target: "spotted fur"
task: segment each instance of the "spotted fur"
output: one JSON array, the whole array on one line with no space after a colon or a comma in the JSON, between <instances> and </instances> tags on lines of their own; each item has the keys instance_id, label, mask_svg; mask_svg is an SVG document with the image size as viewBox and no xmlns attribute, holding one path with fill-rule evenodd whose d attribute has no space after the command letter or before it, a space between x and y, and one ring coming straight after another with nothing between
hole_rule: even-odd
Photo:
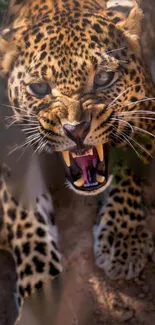
<instances>
[{"instance_id":1,"label":"spotted fur","mask_svg":"<svg viewBox=\"0 0 155 325\"><path fill-rule=\"evenodd\" d=\"M148 256L153 256L154 248L152 235L147 226L145 215L142 206L142 186L140 179L134 175L130 169L123 169L120 173L115 176L117 184L112 186L109 193L109 197L106 205L102 205L98 217L100 221L94 226L94 253L97 265L103 269L109 278L114 279L123 278L130 279L138 276L148 261Z\"/></svg>"},{"instance_id":2,"label":"spotted fur","mask_svg":"<svg viewBox=\"0 0 155 325\"><path fill-rule=\"evenodd\" d=\"M154 127L150 119L149 128L147 123L136 115L136 119L133 118L133 110L151 110L151 101L136 102L152 96L152 88L144 72L144 68L140 56L140 48L138 39L142 14L139 8L133 8L127 18L123 15L114 10L103 10L96 1L91 1L87 4L79 1L47 1L36 0L32 1L22 1L16 5L16 1L11 2L7 20L7 27L2 31L0 47L1 57L1 72L4 74L8 72L8 92L11 104L17 121L25 122L30 121L36 123L36 130L32 142L36 139L37 145L40 139L38 133L46 139L43 148L52 151L63 151L74 146L74 141L65 134L62 126L66 123L74 124L91 118L91 129L83 142L86 146L109 142L117 142L120 136L121 141L127 143L121 134L128 128L131 132L128 124L148 130ZM94 76L103 70L108 71L119 72L119 77L112 87L104 89L94 87ZM41 80L48 81L52 90L49 95L42 98L36 97L29 92L28 87L33 82L40 82ZM124 110L130 111L132 115L123 115ZM134 128L133 135L138 131Z\"/></svg>"},{"instance_id":3,"label":"spotted fur","mask_svg":"<svg viewBox=\"0 0 155 325\"><path fill-rule=\"evenodd\" d=\"M31 294L35 289L39 289L47 279L56 277L62 271L61 260L61 256L58 247L59 247L57 229L55 223L51 198L49 193L43 195L37 198L37 205L36 210L28 211L21 207L16 200L12 197L7 188L6 179L7 168L3 166L1 169L0 180L0 205L1 209L0 228L0 247L9 251L13 256L16 264L17 282L17 293L19 309L21 306L24 298Z\"/></svg>"},{"instance_id":4,"label":"spotted fur","mask_svg":"<svg viewBox=\"0 0 155 325\"><path fill-rule=\"evenodd\" d=\"M14 120L26 125L29 145L34 145L39 152L44 150L62 152L76 147L76 149L93 146L100 144L118 147L122 145L124 147L129 146L145 161L154 153L154 137L155 133L154 112L154 89L145 68L141 54L139 39L142 13L136 4L123 12L119 6L111 5L95 0L84 1L76 0L25 0L21 1L11 0L4 27L1 32L0 45L0 73L8 79L8 93L13 112ZM140 186L135 182L134 176L124 175L119 182L118 187L113 189L110 194L107 206L102 211L100 224L96 225L94 233L95 243L94 248L97 264L105 270L108 276L115 278L121 275L130 278L138 275L146 263L146 255L152 253L152 237L148 230L144 230L145 224L144 215L140 206L141 202ZM72 137L64 131L64 124L74 126L82 122L90 124L83 137ZM118 78L108 87L96 87L95 82L95 77L104 72L112 73ZM14 251L14 239L21 226L28 222L17 218L13 224L7 215L8 224L12 235L11 243ZM32 84L41 82L48 83L47 96L37 96L29 89ZM38 221L38 213L32 213L30 222L35 228ZM24 229L23 237L30 232L28 228ZM33 241L31 255L36 253ZM24 286L23 296L28 288ZM46 235L49 228L45 224ZM16 207L16 211L21 209Z\"/></svg>"}]
</instances>

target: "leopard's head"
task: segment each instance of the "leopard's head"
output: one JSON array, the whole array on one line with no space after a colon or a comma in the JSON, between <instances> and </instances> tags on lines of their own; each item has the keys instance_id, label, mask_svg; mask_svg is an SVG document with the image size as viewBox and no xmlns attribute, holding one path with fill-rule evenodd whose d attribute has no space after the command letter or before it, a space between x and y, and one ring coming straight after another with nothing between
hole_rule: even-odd
<instances>
[{"instance_id":1,"label":"leopard's head","mask_svg":"<svg viewBox=\"0 0 155 325\"><path fill-rule=\"evenodd\" d=\"M86 5L81 5L79 0L71 1L72 7L66 4L61 7L53 3L53 7L48 1L43 2L36 0L31 6L27 5L22 11L21 18L25 15L22 26L19 18L14 22L13 30L3 30L0 48L1 54L1 71L7 73L9 98L17 121L26 124L29 142L37 148L38 152L45 150L52 153L54 151L61 153L64 159L69 183L71 188L82 194L96 194L104 190L111 180L109 169L109 154L111 146L123 142L128 144L130 136L133 130L127 116L124 121L124 112L131 111L145 95L143 67L140 60L140 50L138 40L140 26L141 12L138 8L133 8L128 15L112 10L102 10L96 2L92 2L93 10Z\"/></svg>"}]
</instances>

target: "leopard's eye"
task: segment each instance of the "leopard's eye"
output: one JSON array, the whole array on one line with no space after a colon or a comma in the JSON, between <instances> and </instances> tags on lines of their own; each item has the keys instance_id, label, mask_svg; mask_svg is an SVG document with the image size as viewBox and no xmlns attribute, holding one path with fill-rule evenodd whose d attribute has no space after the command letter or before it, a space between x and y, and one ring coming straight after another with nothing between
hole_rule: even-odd
<instances>
[{"instance_id":1,"label":"leopard's eye","mask_svg":"<svg viewBox=\"0 0 155 325\"><path fill-rule=\"evenodd\" d=\"M38 97L43 97L51 93L51 88L49 84L47 83L33 83L29 85L29 92L33 95L37 96Z\"/></svg>"},{"instance_id":2,"label":"leopard's eye","mask_svg":"<svg viewBox=\"0 0 155 325\"><path fill-rule=\"evenodd\" d=\"M95 87L99 87L106 88L111 86L118 78L118 74L119 73L110 71L108 72L104 71L99 73L95 76L94 81L94 85Z\"/></svg>"}]
</instances>

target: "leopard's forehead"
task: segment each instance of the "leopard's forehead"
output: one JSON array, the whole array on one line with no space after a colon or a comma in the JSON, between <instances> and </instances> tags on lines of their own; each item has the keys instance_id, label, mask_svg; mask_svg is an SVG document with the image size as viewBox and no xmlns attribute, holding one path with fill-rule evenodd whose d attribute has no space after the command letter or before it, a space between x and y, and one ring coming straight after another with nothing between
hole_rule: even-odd
<instances>
[{"instance_id":1,"label":"leopard's forehead","mask_svg":"<svg viewBox=\"0 0 155 325\"><path fill-rule=\"evenodd\" d=\"M114 24L108 20L106 16L87 12L61 11L53 15L51 11L42 17L41 21L40 21L29 28L24 35L21 54L15 66L21 66L21 62L27 72L27 78L42 79L42 78L51 80L56 83L56 86L60 88L62 84L68 84L68 90L72 88L76 89L82 86L87 82L87 85L91 79L91 75L96 71L103 62L107 65L109 58L108 52L114 49L120 48L123 44L122 33L120 30L116 29Z\"/></svg>"}]
</instances>

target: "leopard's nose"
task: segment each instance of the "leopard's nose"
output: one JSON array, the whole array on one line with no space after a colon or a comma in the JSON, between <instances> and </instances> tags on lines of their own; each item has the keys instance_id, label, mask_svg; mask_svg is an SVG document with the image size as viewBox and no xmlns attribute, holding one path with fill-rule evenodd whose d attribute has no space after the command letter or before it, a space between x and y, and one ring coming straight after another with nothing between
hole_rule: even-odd
<instances>
[{"instance_id":1,"label":"leopard's nose","mask_svg":"<svg viewBox=\"0 0 155 325\"><path fill-rule=\"evenodd\" d=\"M90 129L90 122L85 121L83 122L75 125L71 124L64 124L63 127L65 133L69 138L75 142L79 139L83 141L87 135Z\"/></svg>"}]
</instances>

